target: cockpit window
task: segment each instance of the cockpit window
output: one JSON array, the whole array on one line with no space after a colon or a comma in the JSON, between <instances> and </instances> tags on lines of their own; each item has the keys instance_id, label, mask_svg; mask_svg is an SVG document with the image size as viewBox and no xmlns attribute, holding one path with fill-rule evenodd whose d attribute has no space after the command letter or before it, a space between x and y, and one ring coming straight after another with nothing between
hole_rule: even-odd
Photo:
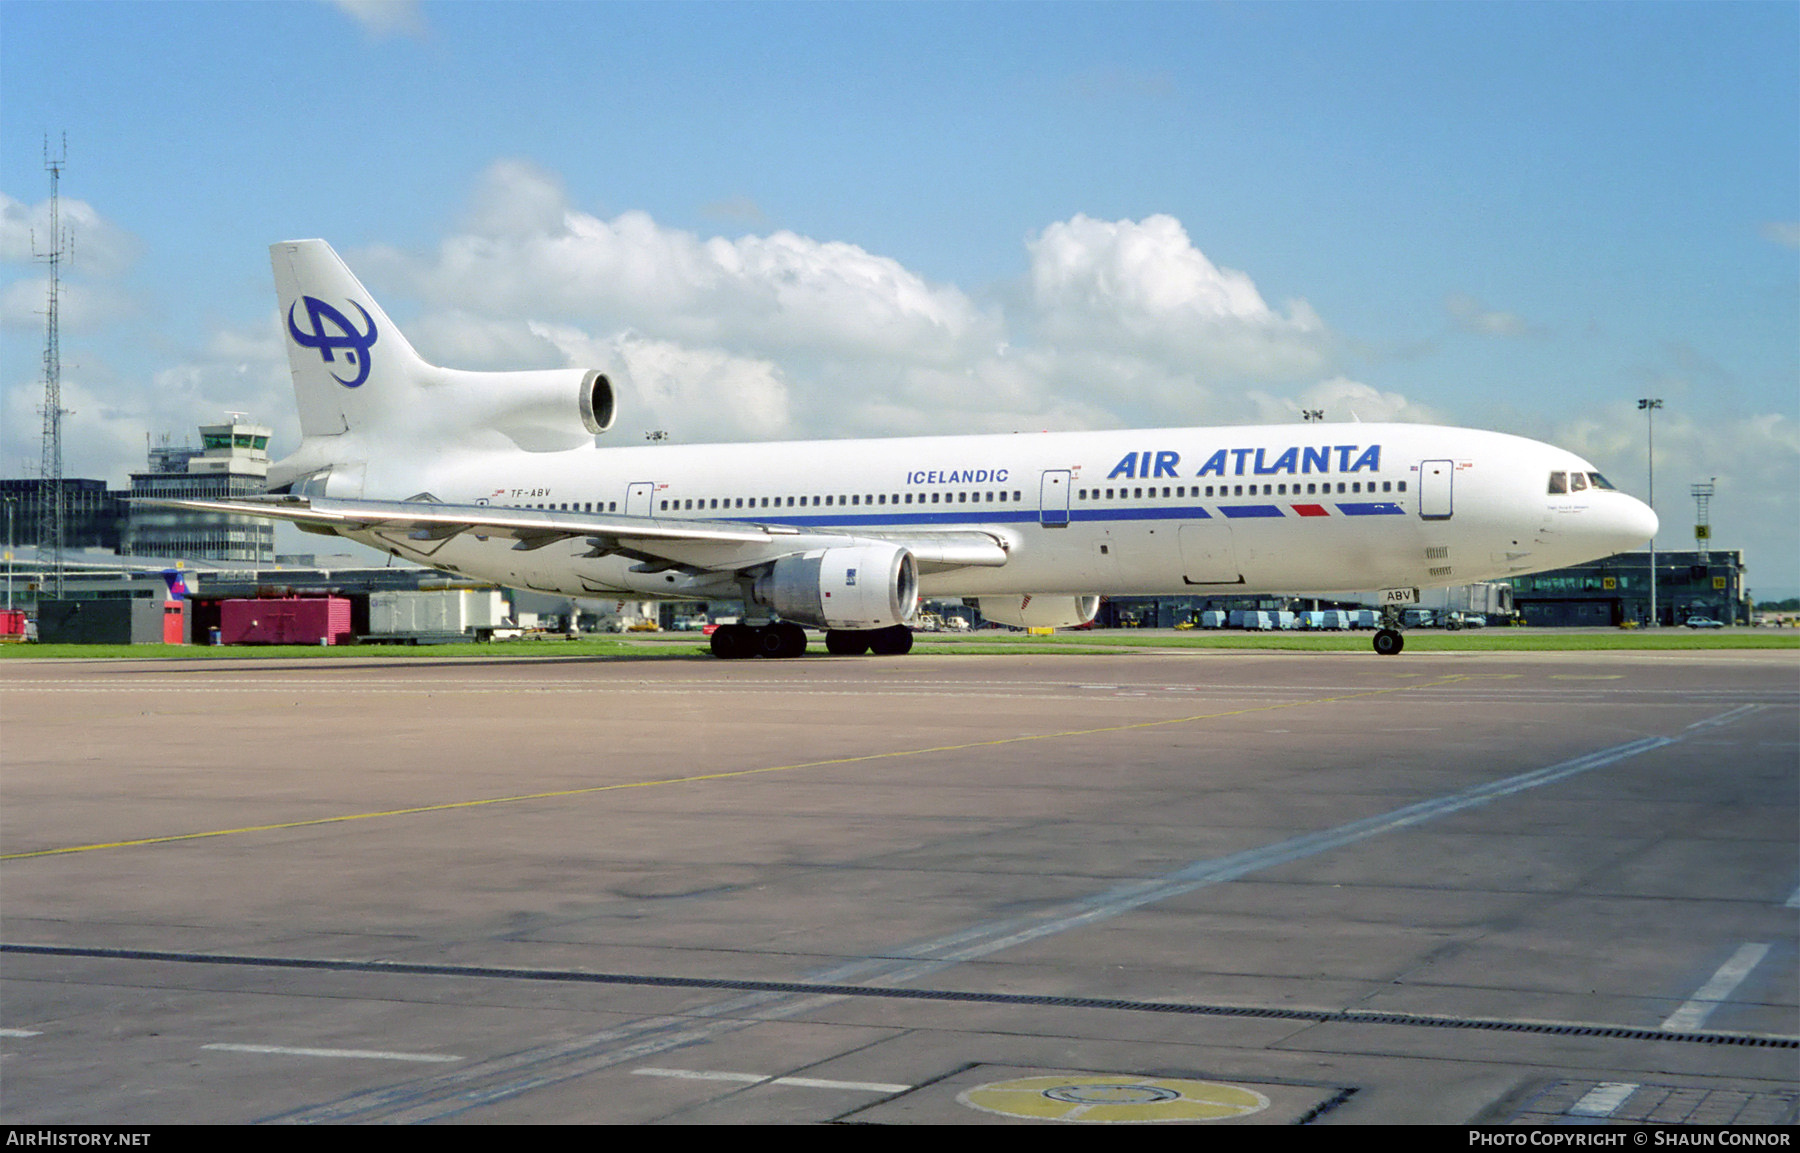
<instances>
[{"instance_id":1,"label":"cockpit window","mask_svg":"<svg viewBox=\"0 0 1800 1153\"><path fill-rule=\"evenodd\" d=\"M1596 472L1588 474L1591 482L1594 488L1604 490L1615 490L1615 487L1600 474Z\"/></svg>"},{"instance_id":2,"label":"cockpit window","mask_svg":"<svg viewBox=\"0 0 1800 1153\"><path fill-rule=\"evenodd\" d=\"M1550 474L1548 489L1548 494L1563 494L1568 491L1567 482L1567 473L1560 471L1555 471Z\"/></svg>"},{"instance_id":3,"label":"cockpit window","mask_svg":"<svg viewBox=\"0 0 1800 1153\"><path fill-rule=\"evenodd\" d=\"M1587 482L1586 475L1580 472L1574 472L1570 474L1571 488L1572 491L1584 491L1587 487Z\"/></svg>"}]
</instances>

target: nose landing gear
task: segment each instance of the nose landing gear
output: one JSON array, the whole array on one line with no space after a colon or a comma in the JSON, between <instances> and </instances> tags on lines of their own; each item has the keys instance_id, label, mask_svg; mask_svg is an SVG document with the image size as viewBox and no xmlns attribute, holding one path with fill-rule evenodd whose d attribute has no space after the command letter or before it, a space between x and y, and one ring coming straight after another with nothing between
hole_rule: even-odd
<instances>
[{"instance_id":1,"label":"nose landing gear","mask_svg":"<svg viewBox=\"0 0 1800 1153\"><path fill-rule=\"evenodd\" d=\"M1382 608L1382 624L1373 636L1373 647L1376 654L1385 656L1398 655L1404 649L1404 640L1401 630L1401 617L1399 608L1389 605Z\"/></svg>"}]
</instances>

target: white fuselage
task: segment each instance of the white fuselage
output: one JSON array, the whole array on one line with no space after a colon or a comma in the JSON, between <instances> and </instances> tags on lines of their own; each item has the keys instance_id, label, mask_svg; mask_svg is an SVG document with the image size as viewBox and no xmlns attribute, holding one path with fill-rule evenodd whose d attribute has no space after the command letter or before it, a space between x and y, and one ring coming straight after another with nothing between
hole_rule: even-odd
<instances>
[{"instance_id":1,"label":"white fuselage","mask_svg":"<svg viewBox=\"0 0 1800 1153\"><path fill-rule=\"evenodd\" d=\"M1037 594L1186 595L1363 591L1470 583L1574 564L1638 546L1655 531L1655 516L1639 500L1591 481L1593 466L1563 449L1512 435L1437 426L1352 423L680 446L585 447L539 453L506 446L414 453L390 444L337 444L340 467L323 495L400 500L424 491L448 503L642 516L665 522L700 521L780 526L825 543L863 535L979 531L1006 549L1005 564L923 571L920 588L930 596ZM573 595L691 596L729 594L731 584L692 575L725 550L697 541L682 555L688 574L651 570L623 555L591 557L580 540L520 551L512 541L466 534L437 542L365 530L348 535L408 558L499 583ZM1557 486L1551 474L1579 475L1584 487ZM342 469L345 458L362 457L361 468Z\"/></svg>"}]
</instances>

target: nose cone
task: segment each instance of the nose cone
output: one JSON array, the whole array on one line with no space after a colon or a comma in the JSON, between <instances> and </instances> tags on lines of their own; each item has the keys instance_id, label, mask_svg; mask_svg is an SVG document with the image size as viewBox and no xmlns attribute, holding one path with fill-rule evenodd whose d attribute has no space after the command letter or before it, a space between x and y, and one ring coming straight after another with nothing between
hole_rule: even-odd
<instances>
[{"instance_id":1,"label":"nose cone","mask_svg":"<svg viewBox=\"0 0 1800 1153\"><path fill-rule=\"evenodd\" d=\"M1645 503L1621 493L1615 499L1597 503L1590 511L1594 517L1592 528L1596 544L1605 544L1608 554L1636 549L1644 545L1656 535L1659 527L1659 519L1656 513Z\"/></svg>"}]
</instances>

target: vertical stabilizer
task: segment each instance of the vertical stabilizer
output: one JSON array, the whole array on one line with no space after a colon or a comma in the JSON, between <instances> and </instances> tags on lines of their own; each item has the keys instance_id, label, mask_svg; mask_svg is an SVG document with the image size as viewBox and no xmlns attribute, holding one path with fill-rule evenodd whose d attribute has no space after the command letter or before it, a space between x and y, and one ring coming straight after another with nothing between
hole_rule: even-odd
<instances>
[{"instance_id":1,"label":"vertical stabilizer","mask_svg":"<svg viewBox=\"0 0 1800 1153\"><path fill-rule=\"evenodd\" d=\"M303 437L332 436L347 432L374 432L416 410L417 392L432 371L328 243L314 239L282 242L271 246L271 258L283 332L292 374Z\"/></svg>"}]
</instances>

